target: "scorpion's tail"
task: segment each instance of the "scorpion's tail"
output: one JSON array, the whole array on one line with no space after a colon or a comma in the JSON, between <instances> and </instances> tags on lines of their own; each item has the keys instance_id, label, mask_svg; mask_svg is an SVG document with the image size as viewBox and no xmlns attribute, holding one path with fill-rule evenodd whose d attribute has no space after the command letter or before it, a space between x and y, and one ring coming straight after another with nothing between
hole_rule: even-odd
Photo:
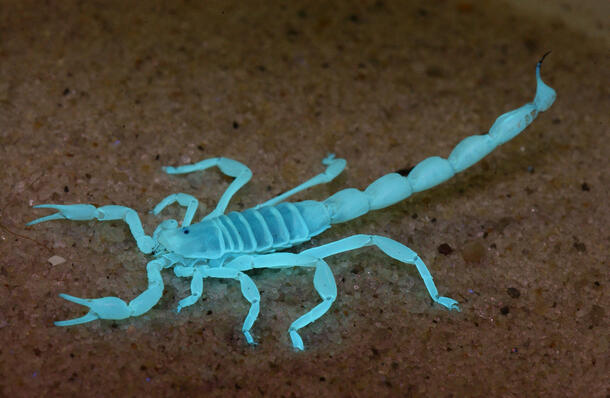
<instances>
[{"instance_id":1,"label":"scorpion's tail","mask_svg":"<svg viewBox=\"0 0 610 398\"><path fill-rule=\"evenodd\" d=\"M498 146L510 140L526 128L537 116L539 112L546 111L553 103L556 97L556 92L542 81L540 74L541 65L548 52L537 62L536 71L537 89L533 102L499 116L494 123L487 134L470 136L462 140L453 150L447 160L440 157L430 157L418 163L406 177L396 173L387 174L373 182L363 192L352 188L339 191L323 202L331 212L331 223L341 223L363 215L369 211L384 208L405 199L415 193L434 187L474 164L485 156Z\"/></svg>"}]
</instances>

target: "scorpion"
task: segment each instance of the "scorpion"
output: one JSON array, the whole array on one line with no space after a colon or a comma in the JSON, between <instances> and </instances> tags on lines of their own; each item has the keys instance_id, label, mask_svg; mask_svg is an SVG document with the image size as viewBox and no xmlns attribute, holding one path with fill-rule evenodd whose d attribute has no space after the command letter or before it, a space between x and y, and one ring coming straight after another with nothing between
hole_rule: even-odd
<instances>
[{"instance_id":1,"label":"scorpion","mask_svg":"<svg viewBox=\"0 0 610 398\"><path fill-rule=\"evenodd\" d=\"M354 188L341 190L323 201L284 202L291 196L316 185L330 182L345 169L346 161L330 154L322 162L327 168L324 172L288 191L244 211L225 213L228 203L235 193L251 179L253 173L247 166L235 160L221 157L208 159L192 164L163 168L167 174L184 174L216 167L227 176L234 178L220 198L215 209L199 222L192 223L199 201L190 194L180 193L171 194L154 207L152 214L157 215L166 207L176 202L186 209L181 225L174 218L162 221L151 236L145 234L138 213L129 207L114 205L96 207L90 204L41 204L33 207L53 209L58 212L30 221L27 226L51 220L122 220L127 224L140 252L154 256L146 265L148 288L128 303L117 297L86 299L61 293L60 297L90 309L83 317L55 322L55 326L71 326L100 319L119 320L144 314L157 304L165 288L160 271L172 267L176 276L190 278L190 295L178 302L177 311L193 304L202 296L204 278L224 278L239 281L243 296L251 304L241 329L248 344L256 344L250 331L260 311L260 292L246 271L263 268L307 267L314 268L313 284L322 301L292 323L288 331L295 350L304 350L303 341L298 331L319 318L330 309L337 295L337 288L331 269L325 259L330 256L367 246L375 246L388 256L403 263L415 265L432 300L450 310L460 310L456 300L440 296L427 267L415 251L396 241L384 236L358 234L295 253L282 251L310 240L335 224L346 222L373 210L382 209L405 199L413 194L433 187L476 163L498 146L518 135L542 112L552 106L557 92L541 80L540 69L547 52L536 64L536 90L534 100L497 118L487 133L469 136L457 144L447 159L435 156L421 161L405 176L398 173L389 173L379 178L362 191Z\"/></svg>"}]
</instances>

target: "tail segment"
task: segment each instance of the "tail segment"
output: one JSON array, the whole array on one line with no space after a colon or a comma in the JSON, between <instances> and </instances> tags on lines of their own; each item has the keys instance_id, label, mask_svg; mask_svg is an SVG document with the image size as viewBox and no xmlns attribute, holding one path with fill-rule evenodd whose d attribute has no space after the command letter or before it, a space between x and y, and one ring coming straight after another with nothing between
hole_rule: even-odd
<instances>
[{"instance_id":1,"label":"tail segment","mask_svg":"<svg viewBox=\"0 0 610 398\"><path fill-rule=\"evenodd\" d=\"M363 191L351 188L340 191L330 197L323 202L330 211L332 224L344 222L361 216L372 210L384 208L403 200L415 193L431 188L449 179L459 172L473 165L498 146L508 141L520 133L537 117L538 113L548 110L556 98L556 92L542 81L540 74L541 65L548 52L537 62L536 71L537 89L533 102L499 116L494 123L487 134L470 136L462 140L453 150L447 160L440 157L430 157L422 161L405 177L395 173L385 175L375 181Z\"/></svg>"}]
</instances>

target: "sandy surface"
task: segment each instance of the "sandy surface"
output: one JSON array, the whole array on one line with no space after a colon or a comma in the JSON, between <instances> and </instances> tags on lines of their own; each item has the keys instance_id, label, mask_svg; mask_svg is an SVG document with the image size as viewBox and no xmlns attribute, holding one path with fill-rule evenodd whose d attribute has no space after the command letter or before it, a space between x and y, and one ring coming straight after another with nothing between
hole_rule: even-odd
<instances>
[{"instance_id":1,"label":"sandy surface","mask_svg":"<svg viewBox=\"0 0 610 398\"><path fill-rule=\"evenodd\" d=\"M283 1L204 2L111 4L107 2L4 2L0 7L0 347L0 396L192 396L343 397L366 396L476 397L573 396L604 397L610 392L608 353L609 97L608 30L594 12L590 24L569 23L571 8L554 1L557 12L541 12L500 2L443 1L383 1L318 3ZM410 245L428 265L442 294L459 300L462 312L450 312L431 302L416 271L369 248L330 258L340 294L327 315L301 331L307 351L293 352L287 330L291 322L318 302L309 269L250 272L261 292L263 309L252 331L259 345L248 347L239 329L248 307L234 281L205 280L203 299L176 315L177 302L189 294L189 281L166 271L164 296L155 308L141 317L120 321L97 321L69 328L53 327L53 321L79 317L84 309L57 297L60 292L83 297L117 296L129 300L146 288L146 256L140 253L123 223L55 221L26 228L25 223L50 212L29 207L41 203L122 204L139 212L149 234L163 218L181 218L182 211L174 206L158 217L147 214L167 194L185 191L200 198L199 217L211 210L230 181L215 170L176 178L163 173L160 166L183 164L214 156L229 156L250 166L255 178L233 198L229 210L245 209L292 187L323 170L320 160L330 151L348 160L347 170L332 183L309 190L293 199L323 199L345 187L363 188L385 173L410 168L429 155L446 156L463 137L487 131L496 117L533 99L535 62L550 48L542 76L558 92L558 101L521 135L454 179L396 205L332 228L308 245L318 245L357 233L379 233ZM66 260L54 265L47 260L54 255Z\"/></svg>"}]
</instances>

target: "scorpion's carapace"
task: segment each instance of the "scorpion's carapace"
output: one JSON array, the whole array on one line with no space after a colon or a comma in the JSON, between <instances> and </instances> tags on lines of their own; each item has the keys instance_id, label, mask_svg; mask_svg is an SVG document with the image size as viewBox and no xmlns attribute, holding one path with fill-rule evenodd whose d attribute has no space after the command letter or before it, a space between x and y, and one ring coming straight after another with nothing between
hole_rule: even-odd
<instances>
[{"instance_id":1,"label":"scorpion's carapace","mask_svg":"<svg viewBox=\"0 0 610 398\"><path fill-rule=\"evenodd\" d=\"M164 220L150 237L145 234L139 217L133 209L115 205L96 207L86 204L64 205L47 204L34 207L55 209L59 212L32 221L26 225L57 219L80 220L122 220L126 222L141 251L154 257L147 265L148 288L128 303L117 297L84 299L63 294L59 296L91 309L83 317L55 323L59 326L69 326L100 319L121 319L146 313L159 301L163 291L162 269L173 267L177 276L191 278L191 295L179 302L178 311L196 302L203 294L203 278L230 278L240 282L242 293L251 305L242 329L248 343L255 344L250 330L259 313L260 294L255 284L245 272L256 268L311 267L315 269L313 284L323 301L292 323L289 332L294 348L302 350L304 346L298 330L322 316L331 307L337 293L335 281L330 268L324 259L332 255L367 246L375 246L393 259L416 266L432 300L449 309L459 310L458 303L451 298L439 296L431 275L426 266L414 251L394 240L376 235L356 235L294 254L281 251L308 240L335 224L353 219L373 210L384 208L405 199L412 194L435 186L474 164L498 146L511 139L528 126L540 112L547 110L555 100L556 92L541 80L540 71L543 56L536 66L537 90L533 101L498 117L487 134L467 137L455 147L447 159L432 157L422 160L406 177L392 172L376 180L363 191L351 188L342 190L323 201L284 202L289 196L313 186L331 181L345 169L346 161L330 155L322 161L327 170L308 181L252 209L224 214L230 199L252 176L250 169L241 163L227 158L212 158L190 165L164 168L168 174L184 174L216 166L225 174L235 178L221 197L216 208L201 221L191 225L198 203L197 199L188 194L180 193L169 195L152 210L157 215L167 206L176 203L187 208L181 226L174 220Z\"/></svg>"}]
</instances>

